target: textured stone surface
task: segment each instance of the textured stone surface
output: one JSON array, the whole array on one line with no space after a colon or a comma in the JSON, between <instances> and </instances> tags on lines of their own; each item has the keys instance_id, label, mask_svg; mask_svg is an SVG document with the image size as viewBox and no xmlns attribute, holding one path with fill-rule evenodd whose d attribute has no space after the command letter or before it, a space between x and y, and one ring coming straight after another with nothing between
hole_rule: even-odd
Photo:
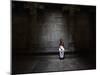
<instances>
[{"instance_id":1,"label":"textured stone surface","mask_svg":"<svg viewBox=\"0 0 100 75\"><path fill-rule=\"evenodd\" d=\"M12 61L13 73L25 73L46 72L61 71L80 70L90 69L94 69L96 64L96 39L96 10L95 12L96 8L95 6L84 6L78 5L80 6L72 5L62 5L58 4L42 3L23 2L13 1L12 16ZM55 55L58 53L59 39L61 38L64 40L65 46L66 55L64 60L60 60L58 55ZM77 52L79 56L78 56L73 53ZM70 52L72 52L72 55L70 55ZM78 11L76 11L77 9L78 7ZM68 10L67 8L68 6Z\"/></svg>"},{"instance_id":2,"label":"textured stone surface","mask_svg":"<svg viewBox=\"0 0 100 75\"><path fill-rule=\"evenodd\" d=\"M58 55L48 55L36 56L32 55L26 56L19 56L19 59L18 56L15 60L14 58L14 65L13 63L14 68L13 69L13 73L34 73L49 72L63 71L67 71L80 70L95 69L95 64L92 62L90 62L86 60L88 58L84 59L74 54L68 54L70 55L65 55L65 58L61 60L60 60Z\"/></svg>"}]
</instances>

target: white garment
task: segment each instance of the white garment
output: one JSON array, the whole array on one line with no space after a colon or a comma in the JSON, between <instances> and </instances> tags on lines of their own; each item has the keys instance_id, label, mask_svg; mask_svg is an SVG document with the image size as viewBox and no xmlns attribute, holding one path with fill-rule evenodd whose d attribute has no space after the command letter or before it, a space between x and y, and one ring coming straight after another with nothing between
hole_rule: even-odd
<instances>
[{"instance_id":1,"label":"white garment","mask_svg":"<svg viewBox=\"0 0 100 75\"><path fill-rule=\"evenodd\" d=\"M64 50L65 50L63 46L60 46L59 49L60 58L64 58Z\"/></svg>"}]
</instances>

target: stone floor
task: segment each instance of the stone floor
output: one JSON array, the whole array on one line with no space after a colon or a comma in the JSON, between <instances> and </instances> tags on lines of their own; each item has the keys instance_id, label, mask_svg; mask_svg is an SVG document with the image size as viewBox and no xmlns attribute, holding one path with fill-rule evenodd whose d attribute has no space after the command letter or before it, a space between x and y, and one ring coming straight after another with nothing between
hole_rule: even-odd
<instances>
[{"instance_id":1,"label":"stone floor","mask_svg":"<svg viewBox=\"0 0 100 75\"><path fill-rule=\"evenodd\" d=\"M34 55L27 55L21 56L23 55L19 56L16 56L18 57L14 59L12 65L13 68L12 69L13 73L18 74L31 73L35 73L50 72L65 71L81 70L95 69L96 65L91 62L89 62L83 59L77 55L73 54L69 54L71 55L65 55L65 58L61 60L58 55L39 55L41 56L37 55L38 56Z\"/></svg>"}]
</instances>

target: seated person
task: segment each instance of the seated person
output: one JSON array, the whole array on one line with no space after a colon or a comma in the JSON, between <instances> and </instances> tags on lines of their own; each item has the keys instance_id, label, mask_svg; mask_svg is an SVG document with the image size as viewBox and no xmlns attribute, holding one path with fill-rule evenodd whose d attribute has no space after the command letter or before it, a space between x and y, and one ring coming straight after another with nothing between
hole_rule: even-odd
<instances>
[{"instance_id":1,"label":"seated person","mask_svg":"<svg viewBox=\"0 0 100 75\"><path fill-rule=\"evenodd\" d=\"M64 43L62 39L60 39L59 48L59 54L60 58L64 58L64 49L65 51L64 47Z\"/></svg>"}]
</instances>

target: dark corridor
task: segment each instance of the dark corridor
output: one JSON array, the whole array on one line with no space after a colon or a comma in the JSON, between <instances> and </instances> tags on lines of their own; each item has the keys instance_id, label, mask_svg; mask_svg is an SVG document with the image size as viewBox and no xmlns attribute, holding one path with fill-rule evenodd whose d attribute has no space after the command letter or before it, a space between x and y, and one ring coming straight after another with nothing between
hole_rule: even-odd
<instances>
[{"instance_id":1,"label":"dark corridor","mask_svg":"<svg viewBox=\"0 0 100 75\"><path fill-rule=\"evenodd\" d=\"M16 1L12 1L12 72L13 74L28 73L37 73L46 72L65 71L81 70L96 69L96 7L94 6L71 5L59 4L44 3L34 2L26 2ZM59 59L59 50L58 52L59 44L59 40L61 37L64 41L65 53L65 58L62 60Z\"/></svg>"}]
</instances>

